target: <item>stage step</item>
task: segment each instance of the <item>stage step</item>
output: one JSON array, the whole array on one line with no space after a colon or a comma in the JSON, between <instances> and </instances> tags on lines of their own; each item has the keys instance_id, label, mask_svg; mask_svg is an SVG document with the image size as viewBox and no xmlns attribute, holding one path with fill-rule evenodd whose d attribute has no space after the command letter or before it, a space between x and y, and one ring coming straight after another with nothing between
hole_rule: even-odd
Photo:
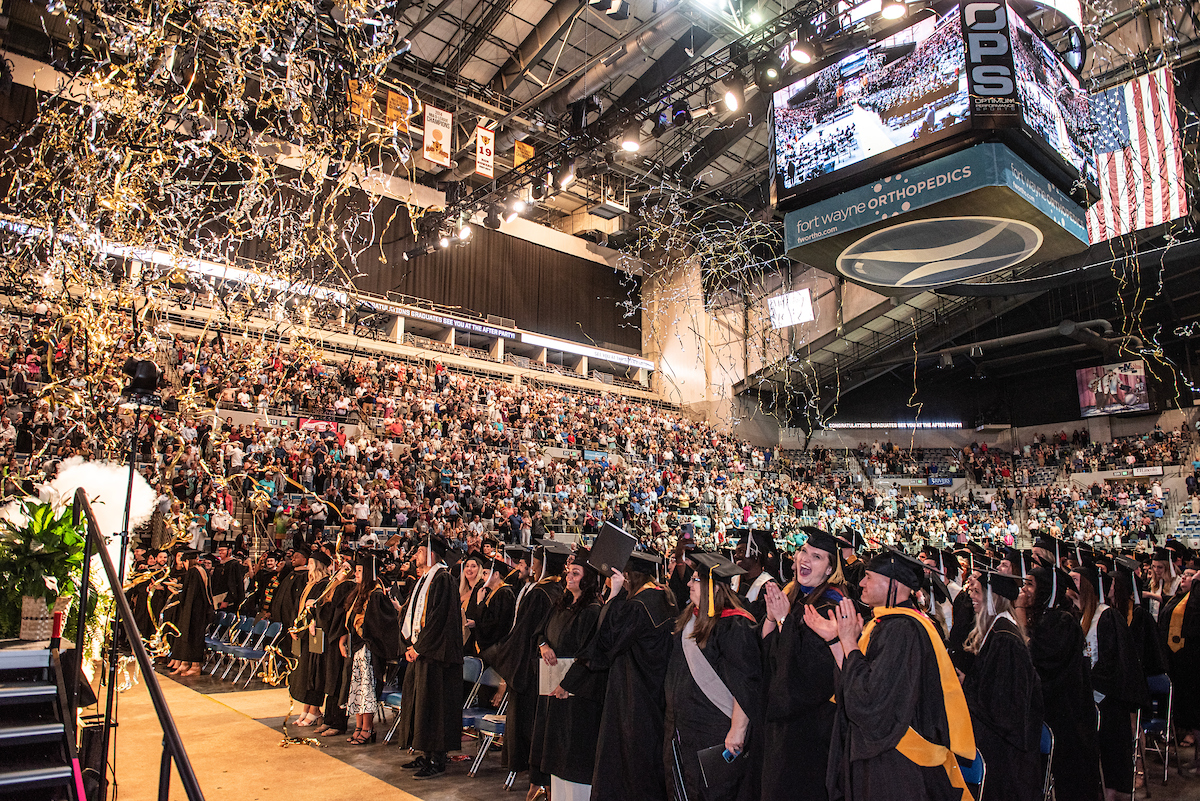
<instances>
[{"instance_id":1,"label":"stage step","mask_svg":"<svg viewBox=\"0 0 1200 801\"><path fill-rule=\"evenodd\" d=\"M54 672L50 669L49 649L28 646L8 641L0 649L0 722L0 797L36 801L43 799L70 799L76 801L75 776L70 759L71 747L66 738L66 730Z\"/></svg>"},{"instance_id":2,"label":"stage step","mask_svg":"<svg viewBox=\"0 0 1200 801\"><path fill-rule=\"evenodd\" d=\"M17 768L9 769L0 767L0 791L8 792L45 787L64 786L71 786L74 782L72 768L66 765L60 766Z\"/></svg>"},{"instance_id":3,"label":"stage step","mask_svg":"<svg viewBox=\"0 0 1200 801\"><path fill-rule=\"evenodd\" d=\"M0 705L43 703L48 703L55 700L57 689L53 683L39 681L17 682L0 682Z\"/></svg>"},{"instance_id":4,"label":"stage step","mask_svg":"<svg viewBox=\"0 0 1200 801\"><path fill-rule=\"evenodd\" d=\"M43 722L39 723L7 724L0 724L0 748L9 748L18 745L40 742L59 740L63 738L65 731L62 723L50 722Z\"/></svg>"}]
</instances>

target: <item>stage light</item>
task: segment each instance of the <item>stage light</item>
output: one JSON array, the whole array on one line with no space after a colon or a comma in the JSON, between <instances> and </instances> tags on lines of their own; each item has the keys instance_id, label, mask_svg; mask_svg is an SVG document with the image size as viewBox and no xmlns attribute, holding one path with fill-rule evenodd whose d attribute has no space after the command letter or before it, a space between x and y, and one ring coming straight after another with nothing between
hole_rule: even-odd
<instances>
[{"instance_id":1,"label":"stage light","mask_svg":"<svg viewBox=\"0 0 1200 801\"><path fill-rule=\"evenodd\" d=\"M576 163L574 157L565 161L554 177L554 183L559 189L564 190L572 184L576 179Z\"/></svg>"},{"instance_id":2,"label":"stage light","mask_svg":"<svg viewBox=\"0 0 1200 801\"><path fill-rule=\"evenodd\" d=\"M493 204L488 208L488 213L485 217L483 223L484 227L493 230L497 230L501 227L500 206Z\"/></svg>"},{"instance_id":3,"label":"stage light","mask_svg":"<svg viewBox=\"0 0 1200 801\"><path fill-rule=\"evenodd\" d=\"M447 249L451 243L451 238L447 235L443 235L439 240L439 246L444 249Z\"/></svg>"},{"instance_id":4,"label":"stage light","mask_svg":"<svg viewBox=\"0 0 1200 801\"><path fill-rule=\"evenodd\" d=\"M462 241L469 239L472 233L472 227L468 224L463 224L458 231L457 238Z\"/></svg>"},{"instance_id":5,"label":"stage light","mask_svg":"<svg viewBox=\"0 0 1200 801\"><path fill-rule=\"evenodd\" d=\"M750 12L748 16L749 22L752 26L759 26L762 22L762 17L760 12L757 9Z\"/></svg>"},{"instance_id":6,"label":"stage light","mask_svg":"<svg viewBox=\"0 0 1200 801\"><path fill-rule=\"evenodd\" d=\"M907 5L901 0L886 0L882 8L881 15L883 19L892 20L897 20L903 18L907 13Z\"/></svg>"},{"instance_id":7,"label":"stage light","mask_svg":"<svg viewBox=\"0 0 1200 801\"><path fill-rule=\"evenodd\" d=\"M817 60L819 56L817 46L810 41L804 40L799 40L791 45L791 58L798 63L806 65L812 63Z\"/></svg>"},{"instance_id":8,"label":"stage light","mask_svg":"<svg viewBox=\"0 0 1200 801\"><path fill-rule=\"evenodd\" d=\"M139 360L129 356L122 367L122 371L130 377L130 381L121 394L127 398L143 399L152 397L157 391L159 382L159 371L157 366L152 360Z\"/></svg>"},{"instance_id":9,"label":"stage light","mask_svg":"<svg viewBox=\"0 0 1200 801\"><path fill-rule=\"evenodd\" d=\"M768 58L758 63L755 68L755 82L759 89L763 91L770 91L777 87L781 82L782 75L780 65L777 59L773 58Z\"/></svg>"},{"instance_id":10,"label":"stage light","mask_svg":"<svg viewBox=\"0 0 1200 801\"><path fill-rule=\"evenodd\" d=\"M724 102L726 109L732 112L738 112L744 105L745 101L744 97L745 83L744 79L741 74L737 72L733 72L724 79L725 90L724 95Z\"/></svg>"},{"instance_id":11,"label":"stage light","mask_svg":"<svg viewBox=\"0 0 1200 801\"><path fill-rule=\"evenodd\" d=\"M546 187L544 179L539 179L534 182L531 191L532 200L540 200L544 198L546 194Z\"/></svg>"},{"instance_id":12,"label":"stage light","mask_svg":"<svg viewBox=\"0 0 1200 801\"><path fill-rule=\"evenodd\" d=\"M520 197L515 197L508 205L508 211L504 218L506 222L512 222L527 208L525 203Z\"/></svg>"},{"instance_id":13,"label":"stage light","mask_svg":"<svg viewBox=\"0 0 1200 801\"><path fill-rule=\"evenodd\" d=\"M692 120L692 116L687 100L678 100L673 103L672 108L672 124L676 127L682 127Z\"/></svg>"},{"instance_id":14,"label":"stage light","mask_svg":"<svg viewBox=\"0 0 1200 801\"><path fill-rule=\"evenodd\" d=\"M640 150L641 140L641 128L639 123L635 120L627 126L622 136L621 143L621 148L626 152L632 153Z\"/></svg>"}]
</instances>

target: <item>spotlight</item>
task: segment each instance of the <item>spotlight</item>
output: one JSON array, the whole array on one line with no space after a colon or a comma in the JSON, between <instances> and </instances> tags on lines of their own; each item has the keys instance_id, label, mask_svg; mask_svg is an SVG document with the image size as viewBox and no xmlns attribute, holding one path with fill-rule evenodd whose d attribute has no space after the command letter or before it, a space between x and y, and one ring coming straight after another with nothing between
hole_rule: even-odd
<instances>
[{"instance_id":1,"label":"spotlight","mask_svg":"<svg viewBox=\"0 0 1200 801\"><path fill-rule=\"evenodd\" d=\"M125 361L121 371L130 377L130 383L122 390L122 395L129 399L140 400L148 400L154 396L158 388L160 375L157 365L151 360L141 360L130 357Z\"/></svg>"},{"instance_id":2,"label":"spotlight","mask_svg":"<svg viewBox=\"0 0 1200 801\"><path fill-rule=\"evenodd\" d=\"M540 200L544 198L546 193L546 187L544 179L537 179L533 185L531 191L531 195L534 200Z\"/></svg>"},{"instance_id":3,"label":"spotlight","mask_svg":"<svg viewBox=\"0 0 1200 801\"><path fill-rule=\"evenodd\" d=\"M800 40L793 43L791 47L791 58L799 64L808 65L819 59L820 55L819 46L812 42L807 40Z\"/></svg>"},{"instance_id":4,"label":"spotlight","mask_svg":"<svg viewBox=\"0 0 1200 801\"><path fill-rule=\"evenodd\" d=\"M576 163L574 157L566 160L554 176L554 183L559 189L564 190L572 184L576 178Z\"/></svg>"},{"instance_id":5,"label":"spotlight","mask_svg":"<svg viewBox=\"0 0 1200 801\"><path fill-rule=\"evenodd\" d=\"M442 235L439 241L439 246L444 249L448 248L451 243L451 238L447 235Z\"/></svg>"},{"instance_id":6,"label":"spotlight","mask_svg":"<svg viewBox=\"0 0 1200 801\"><path fill-rule=\"evenodd\" d=\"M763 91L769 91L777 87L781 82L782 76L779 61L773 58L768 58L758 63L755 68L755 82L759 89Z\"/></svg>"},{"instance_id":7,"label":"spotlight","mask_svg":"<svg viewBox=\"0 0 1200 801\"><path fill-rule=\"evenodd\" d=\"M641 138L641 128L639 123L635 120L627 126L622 136L621 143L621 148L626 152L632 153L640 150Z\"/></svg>"},{"instance_id":8,"label":"spotlight","mask_svg":"<svg viewBox=\"0 0 1200 801\"><path fill-rule=\"evenodd\" d=\"M725 90L724 97L724 101L726 109L733 112L739 111L744 105L744 97L745 81L739 72L733 72L724 79Z\"/></svg>"},{"instance_id":9,"label":"spotlight","mask_svg":"<svg viewBox=\"0 0 1200 801\"><path fill-rule=\"evenodd\" d=\"M669 113L665 110L660 113L653 126L651 134L653 138L658 139L669 129Z\"/></svg>"},{"instance_id":10,"label":"spotlight","mask_svg":"<svg viewBox=\"0 0 1200 801\"><path fill-rule=\"evenodd\" d=\"M692 116L687 100L678 100L673 103L672 108L672 124L676 127L682 127L692 120Z\"/></svg>"},{"instance_id":11,"label":"spotlight","mask_svg":"<svg viewBox=\"0 0 1200 801\"><path fill-rule=\"evenodd\" d=\"M899 20L907 14L907 5L901 0L885 0L881 13L881 18L889 20Z\"/></svg>"},{"instance_id":12,"label":"spotlight","mask_svg":"<svg viewBox=\"0 0 1200 801\"><path fill-rule=\"evenodd\" d=\"M424 245L410 250L404 253L403 257L406 262L434 252L435 248L431 245Z\"/></svg>"},{"instance_id":13,"label":"spotlight","mask_svg":"<svg viewBox=\"0 0 1200 801\"><path fill-rule=\"evenodd\" d=\"M498 230L501 225L501 219L500 214L501 206L494 204L489 207L488 212L483 222L484 227L493 230Z\"/></svg>"},{"instance_id":14,"label":"spotlight","mask_svg":"<svg viewBox=\"0 0 1200 801\"><path fill-rule=\"evenodd\" d=\"M757 9L750 12L748 16L749 21L752 26L759 26L762 22L762 17L760 12Z\"/></svg>"},{"instance_id":15,"label":"spotlight","mask_svg":"<svg viewBox=\"0 0 1200 801\"><path fill-rule=\"evenodd\" d=\"M458 231L457 238L461 241L465 241L471 237L472 229L469 224L463 224Z\"/></svg>"},{"instance_id":16,"label":"spotlight","mask_svg":"<svg viewBox=\"0 0 1200 801\"><path fill-rule=\"evenodd\" d=\"M508 211L504 218L505 221L511 223L525 210L526 206L525 202L520 198L516 196L508 205Z\"/></svg>"}]
</instances>

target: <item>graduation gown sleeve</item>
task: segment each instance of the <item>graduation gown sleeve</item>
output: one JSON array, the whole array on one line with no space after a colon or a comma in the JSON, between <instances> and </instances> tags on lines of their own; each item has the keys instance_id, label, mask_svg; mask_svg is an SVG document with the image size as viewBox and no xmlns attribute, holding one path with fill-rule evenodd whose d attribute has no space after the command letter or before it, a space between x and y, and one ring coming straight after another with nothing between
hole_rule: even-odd
<instances>
[{"instance_id":1,"label":"graduation gown sleeve","mask_svg":"<svg viewBox=\"0 0 1200 801\"><path fill-rule=\"evenodd\" d=\"M481 655L507 635L513 626L516 602L516 598L512 588L506 585L500 585L480 607L474 630L475 639Z\"/></svg>"}]
</instances>

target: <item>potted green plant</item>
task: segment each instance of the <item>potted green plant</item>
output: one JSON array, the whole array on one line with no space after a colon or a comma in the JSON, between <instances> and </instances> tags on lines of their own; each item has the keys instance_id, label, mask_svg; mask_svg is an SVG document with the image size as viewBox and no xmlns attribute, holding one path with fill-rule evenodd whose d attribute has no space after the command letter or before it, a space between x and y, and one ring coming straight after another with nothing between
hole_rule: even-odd
<instances>
[{"instance_id":1,"label":"potted green plant","mask_svg":"<svg viewBox=\"0 0 1200 801\"><path fill-rule=\"evenodd\" d=\"M20 511L0 521L0 586L7 603L14 603L18 597L21 601L21 623L19 637L24 640L44 640L50 637L52 619L49 603L54 602L54 610L65 612L69 606L72 592L81 574L84 546L83 525L73 526L70 507L57 512L52 504L32 500L19 501Z\"/></svg>"}]
</instances>

